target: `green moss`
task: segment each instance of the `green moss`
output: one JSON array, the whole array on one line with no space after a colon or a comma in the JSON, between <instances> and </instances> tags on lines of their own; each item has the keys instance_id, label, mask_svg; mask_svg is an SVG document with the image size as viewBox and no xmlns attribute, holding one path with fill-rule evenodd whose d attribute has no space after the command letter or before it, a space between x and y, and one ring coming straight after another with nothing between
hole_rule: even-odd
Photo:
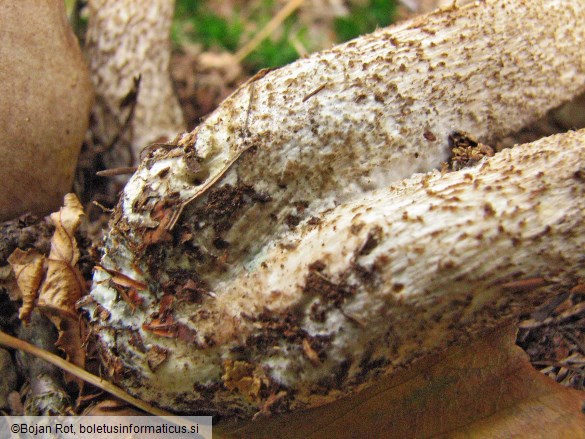
<instances>
[{"instance_id":1,"label":"green moss","mask_svg":"<svg viewBox=\"0 0 585 439\"><path fill-rule=\"evenodd\" d=\"M299 58L299 54L295 48L291 41L296 38L304 47L310 48L310 43L308 40L308 32L306 27L298 25L296 17L292 16L285 21L278 32L276 37L267 38L246 58L245 63L250 67L255 70L262 68L276 68L290 63Z\"/></svg>"},{"instance_id":2,"label":"green moss","mask_svg":"<svg viewBox=\"0 0 585 439\"><path fill-rule=\"evenodd\" d=\"M212 13L202 15L193 20L197 33L204 45L208 47L215 46L220 46L232 52L237 50L243 30L243 24L235 17L230 22Z\"/></svg>"},{"instance_id":3,"label":"green moss","mask_svg":"<svg viewBox=\"0 0 585 439\"><path fill-rule=\"evenodd\" d=\"M298 53L290 43L284 39L274 41L267 39L262 42L247 58L245 62L255 70L262 68L274 68L282 66L294 61L299 57Z\"/></svg>"},{"instance_id":4,"label":"green moss","mask_svg":"<svg viewBox=\"0 0 585 439\"><path fill-rule=\"evenodd\" d=\"M352 7L348 16L344 17L340 17L335 20L335 31L339 42L343 42L371 32L380 27L384 27L390 24L395 20L396 10L396 0L370 0L366 5Z\"/></svg>"},{"instance_id":5,"label":"green moss","mask_svg":"<svg viewBox=\"0 0 585 439\"><path fill-rule=\"evenodd\" d=\"M197 42L203 45L205 49L216 47L222 48L232 52L237 49L243 30L243 23L239 20L237 11L235 11L229 20L218 15L207 9L204 1L198 0L177 0L175 11L175 17L171 32L172 41L176 46L180 46L185 41Z\"/></svg>"},{"instance_id":6,"label":"green moss","mask_svg":"<svg viewBox=\"0 0 585 439\"><path fill-rule=\"evenodd\" d=\"M200 43L205 49L218 48L234 53L272 18L277 8L274 0L266 0L256 3L256 7L242 11L234 10L230 17L221 17L210 10L204 0L176 0L175 18L172 29L172 40L177 48L187 42ZM266 39L243 61L252 71L267 67L272 68L288 64L300 56L290 40L297 40L309 51L322 49L314 46L308 37L308 30L299 23L297 16L293 13L272 36ZM377 27L386 26L394 20L396 11L396 0L371 0L364 5L352 7L348 16L336 19L334 25L338 41L342 42L372 31Z\"/></svg>"}]
</instances>

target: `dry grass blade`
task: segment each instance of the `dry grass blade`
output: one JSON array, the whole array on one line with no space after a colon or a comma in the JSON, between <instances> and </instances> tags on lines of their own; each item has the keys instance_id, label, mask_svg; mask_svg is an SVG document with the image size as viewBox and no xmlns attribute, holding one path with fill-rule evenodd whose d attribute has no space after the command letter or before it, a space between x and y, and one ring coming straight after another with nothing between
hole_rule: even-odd
<instances>
[{"instance_id":1,"label":"dry grass blade","mask_svg":"<svg viewBox=\"0 0 585 439\"><path fill-rule=\"evenodd\" d=\"M238 62L240 62L244 59L267 37L273 32L293 13L304 3L304 0L289 0L285 6L246 44L237 51L235 55Z\"/></svg>"}]
</instances>

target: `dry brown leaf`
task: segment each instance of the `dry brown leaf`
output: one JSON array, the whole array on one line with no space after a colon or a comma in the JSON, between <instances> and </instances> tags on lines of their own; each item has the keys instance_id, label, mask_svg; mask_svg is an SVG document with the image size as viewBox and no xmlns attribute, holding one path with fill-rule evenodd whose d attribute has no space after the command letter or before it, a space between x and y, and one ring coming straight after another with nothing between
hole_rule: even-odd
<instances>
[{"instance_id":1,"label":"dry brown leaf","mask_svg":"<svg viewBox=\"0 0 585 439\"><path fill-rule=\"evenodd\" d=\"M44 273L43 264L44 260L44 256L34 249L23 251L17 248L9 257L8 260L15 274L18 287L22 294L23 304L19 313L19 318L27 323L36 304L39 289Z\"/></svg>"},{"instance_id":2,"label":"dry brown leaf","mask_svg":"<svg viewBox=\"0 0 585 439\"><path fill-rule=\"evenodd\" d=\"M42 308L52 308L54 312L77 319L77 314L75 304L81 297L85 289L85 283L77 268L64 261L49 259L46 262L47 271L45 279L41 287L38 304Z\"/></svg>"},{"instance_id":3,"label":"dry brown leaf","mask_svg":"<svg viewBox=\"0 0 585 439\"><path fill-rule=\"evenodd\" d=\"M86 367L85 366L86 353L83 344L87 330L81 319L62 312L56 308L48 307L39 306L39 310L49 318L58 331L58 337L55 346L65 353L65 356L68 361L82 368ZM65 372L64 376L66 383L73 382L77 383L81 391L84 385L83 380Z\"/></svg>"},{"instance_id":4,"label":"dry brown leaf","mask_svg":"<svg viewBox=\"0 0 585 439\"><path fill-rule=\"evenodd\" d=\"M228 389L232 390L236 389L248 398L254 400L257 398L262 386L262 382L261 377L258 376L255 366L243 361L237 361L227 360L224 364L225 373L222 377L224 384Z\"/></svg>"},{"instance_id":5,"label":"dry brown leaf","mask_svg":"<svg viewBox=\"0 0 585 439\"><path fill-rule=\"evenodd\" d=\"M83 344L88 332L87 328L84 322L81 318L65 314L55 308L39 306L39 311L49 319L58 331L58 338L54 345L66 354L64 355L68 361L82 368L86 367L85 366L86 353ZM81 388L84 384L83 381L67 373L64 375L66 382L75 381Z\"/></svg>"},{"instance_id":6,"label":"dry brown leaf","mask_svg":"<svg viewBox=\"0 0 585 439\"><path fill-rule=\"evenodd\" d=\"M515 345L515 328L509 327L495 333L487 334L484 338L468 346L453 349L444 355L423 360L400 376L380 379L379 383L352 397L308 411L289 414L238 425L213 427L218 434L229 433L234 437L309 438L364 437L371 438L508 438L512 437L549 438L581 438L585 429L585 416L581 410L585 396L583 392L565 388L538 372L531 366L525 353Z\"/></svg>"},{"instance_id":7,"label":"dry brown leaf","mask_svg":"<svg viewBox=\"0 0 585 439\"><path fill-rule=\"evenodd\" d=\"M64 318L56 316L54 317L49 317L53 323L57 328L59 332L59 337L55 345L64 352L68 361L80 367L85 367L85 350L83 344L87 331L82 319L75 320L68 317ZM66 382L74 381L79 385L80 393L86 383L70 374L65 373L64 376Z\"/></svg>"},{"instance_id":8,"label":"dry brown leaf","mask_svg":"<svg viewBox=\"0 0 585 439\"><path fill-rule=\"evenodd\" d=\"M55 231L51 241L51 249L49 257L45 263L47 272L39 296L38 305L41 311L51 320L58 330L59 336L56 344L66 355L67 360L81 367L85 366L85 351L83 347L83 328L80 323L75 304L85 292L85 282L76 265L79 259L80 253L74 236L80 224L84 213L82 205L74 194L66 194L64 201L64 206L57 212L53 213L50 217L55 227ZM65 376L67 381L73 380L83 387L82 381L71 376Z\"/></svg>"},{"instance_id":9,"label":"dry brown leaf","mask_svg":"<svg viewBox=\"0 0 585 439\"><path fill-rule=\"evenodd\" d=\"M170 315L163 318L157 318L153 319L149 322L142 325L142 329L153 333L161 337L170 338L176 338L178 334L177 325L172 315Z\"/></svg>"},{"instance_id":10,"label":"dry brown leaf","mask_svg":"<svg viewBox=\"0 0 585 439\"><path fill-rule=\"evenodd\" d=\"M134 288L138 290L143 290L147 288L147 283L133 279L117 271L113 270L97 265L94 270L104 271L111 275L111 280L116 284L125 287L130 288Z\"/></svg>"},{"instance_id":11,"label":"dry brown leaf","mask_svg":"<svg viewBox=\"0 0 585 439\"><path fill-rule=\"evenodd\" d=\"M64 201L64 206L57 212L53 213L50 217L55 227L55 231L51 241L51 249L49 257L46 261L46 277L41 287L39 298L39 305L46 309L50 309L50 316L59 315L77 320L77 313L75 305L85 291L85 283L76 266L79 256L79 250L74 235L81 222L81 218L84 214L82 205L74 194L66 194Z\"/></svg>"},{"instance_id":12,"label":"dry brown leaf","mask_svg":"<svg viewBox=\"0 0 585 439\"><path fill-rule=\"evenodd\" d=\"M65 195L64 200L64 206L57 212L52 213L50 216L52 222L56 228L51 243L50 259L58 260L68 262L71 266L75 266L79 258L79 250L74 235L81 222L81 218L84 214L83 207L75 195L71 193Z\"/></svg>"},{"instance_id":13,"label":"dry brown leaf","mask_svg":"<svg viewBox=\"0 0 585 439\"><path fill-rule=\"evenodd\" d=\"M72 186L78 157L89 123L94 94L87 61L79 46L76 36L65 17L65 2L60 1L0 2L2 37L0 80L0 119L2 123L0 142L0 178L2 185L0 196L0 221L13 219L26 212L41 215L51 211L59 205L62 195Z\"/></svg>"},{"instance_id":14,"label":"dry brown leaf","mask_svg":"<svg viewBox=\"0 0 585 439\"><path fill-rule=\"evenodd\" d=\"M68 360L81 367L85 365L85 354L82 344L82 329L75 305L85 291L85 282L76 266L80 253L74 236L84 214L82 206L74 194L66 194L63 205L59 212L52 213L50 217L56 229L51 241L51 247L49 259L35 250L23 251L16 249L10 257L9 261L16 275L17 282L23 296L23 304L19 316L21 320L27 321L34 308L38 306L39 310L49 318L60 332L56 346L64 351ZM77 380L81 386L81 381Z\"/></svg>"}]
</instances>

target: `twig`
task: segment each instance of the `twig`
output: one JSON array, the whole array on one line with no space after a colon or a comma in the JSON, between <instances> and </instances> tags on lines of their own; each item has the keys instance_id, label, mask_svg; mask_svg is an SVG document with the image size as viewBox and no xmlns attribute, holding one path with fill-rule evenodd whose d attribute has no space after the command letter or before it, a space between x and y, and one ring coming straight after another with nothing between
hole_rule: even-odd
<instances>
[{"instance_id":1,"label":"twig","mask_svg":"<svg viewBox=\"0 0 585 439\"><path fill-rule=\"evenodd\" d=\"M575 373L581 375L585 374L585 371L581 369L570 366L561 362L542 360L543 361L538 361L532 362L533 367L534 366L549 366L549 368L563 368L567 370Z\"/></svg>"},{"instance_id":2,"label":"twig","mask_svg":"<svg viewBox=\"0 0 585 439\"><path fill-rule=\"evenodd\" d=\"M574 343L582 354L585 355L585 344L578 339L577 337L567 330L561 328L561 331L560 331L565 338L568 339Z\"/></svg>"},{"instance_id":3,"label":"twig","mask_svg":"<svg viewBox=\"0 0 585 439\"><path fill-rule=\"evenodd\" d=\"M129 167L120 167L107 169L100 171L96 172L96 175L102 177L109 177L121 175L133 174L137 169L137 167L133 166Z\"/></svg>"},{"instance_id":4,"label":"twig","mask_svg":"<svg viewBox=\"0 0 585 439\"><path fill-rule=\"evenodd\" d=\"M304 0L289 0L285 6L256 34L253 38L236 52L235 56L238 62L240 62L248 56L252 52L253 52L260 43L282 24L283 21L287 18L297 9L301 6Z\"/></svg>"},{"instance_id":5,"label":"twig","mask_svg":"<svg viewBox=\"0 0 585 439\"><path fill-rule=\"evenodd\" d=\"M93 199L92 204L92 205L96 206L102 210L102 212L107 213L111 213L115 210L111 208L108 208L97 201Z\"/></svg>"},{"instance_id":6,"label":"twig","mask_svg":"<svg viewBox=\"0 0 585 439\"><path fill-rule=\"evenodd\" d=\"M328 84L324 83L314 90L310 92L310 93L303 97L302 102L305 102L312 97L324 89L327 85Z\"/></svg>"},{"instance_id":7,"label":"twig","mask_svg":"<svg viewBox=\"0 0 585 439\"><path fill-rule=\"evenodd\" d=\"M56 355L38 347L0 331L0 344L32 355L42 359L59 368L99 388L147 413L164 418L169 418L175 416L171 413L166 411L152 406L128 394L119 388L108 382L88 372Z\"/></svg>"},{"instance_id":8,"label":"twig","mask_svg":"<svg viewBox=\"0 0 585 439\"><path fill-rule=\"evenodd\" d=\"M293 47L301 58L303 58L309 55L309 53L302 43L296 35L289 36L289 40Z\"/></svg>"}]
</instances>

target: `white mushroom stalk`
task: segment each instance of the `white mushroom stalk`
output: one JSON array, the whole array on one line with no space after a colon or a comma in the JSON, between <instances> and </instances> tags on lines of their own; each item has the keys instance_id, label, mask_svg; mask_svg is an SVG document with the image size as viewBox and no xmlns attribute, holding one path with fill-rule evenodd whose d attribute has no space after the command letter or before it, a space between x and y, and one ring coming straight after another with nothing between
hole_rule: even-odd
<instances>
[{"instance_id":1,"label":"white mushroom stalk","mask_svg":"<svg viewBox=\"0 0 585 439\"><path fill-rule=\"evenodd\" d=\"M582 234L584 133L574 133L503 152L478 166L442 176L439 172L416 176L388 189L390 182L437 167L448 157L448 135L465 130L487 142L516 129L584 89L585 57L573 49L585 43L585 3L570 1L483 1L460 9L445 10L372 34L250 80L194 131L172 143L147 150L142 165L126 187L112 223L101 268L96 271L89 310L107 362L116 380L139 397L173 410L243 417L319 405L352 392L424 355L464 341L547 298L554 291L573 286L583 274Z\"/></svg>"},{"instance_id":2,"label":"white mushroom stalk","mask_svg":"<svg viewBox=\"0 0 585 439\"><path fill-rule=\"evenodd\" d=\"M171 51L170 32L175 0L88 0L89 18L87 37L87 50L92 79L96 90L96 103L93 109L93 131L104 145L111 145L112 150L107 151L106 158L108 166L130 166L137 163L140 151L148 143L174 137L175 133L186 128L178 100L174 92L169 70Z\"/></svg>"}]
</instances>

